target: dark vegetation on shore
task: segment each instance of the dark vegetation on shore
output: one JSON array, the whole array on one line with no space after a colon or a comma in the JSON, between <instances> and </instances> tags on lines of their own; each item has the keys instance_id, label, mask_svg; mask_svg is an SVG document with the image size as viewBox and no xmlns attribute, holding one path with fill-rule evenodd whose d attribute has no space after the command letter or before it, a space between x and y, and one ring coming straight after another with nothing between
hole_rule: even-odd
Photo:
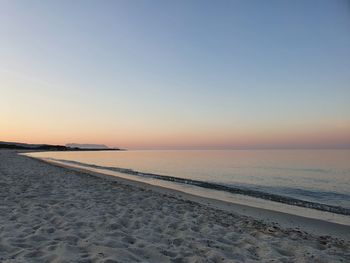
<instances>
[{"instance_id":1,"label":"dark vegetation on shore","mask_svg":"<svg viewBox=\"0 0 350 263\"><path fill-rule=\"evenodd\" d=\"M112 148L102 149L90 148L92 149L87 148L69 147L61 145L38 144L32 144L18 143L4 142L0 142L0 149L8 149L29 150L35 150L56 151L113 151L122 150L124 149L116 148Z\"/></svg>"}]
</instances>

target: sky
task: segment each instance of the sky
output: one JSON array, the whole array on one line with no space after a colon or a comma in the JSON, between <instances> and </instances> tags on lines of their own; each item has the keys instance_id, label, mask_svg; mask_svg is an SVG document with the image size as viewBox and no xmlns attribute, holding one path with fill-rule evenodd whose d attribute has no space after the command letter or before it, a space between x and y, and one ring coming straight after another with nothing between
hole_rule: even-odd
<instances>
[{"instance_id":1,"label":"sky","mask_svg":"<svg viewBox=\"0 0 350 263\"><path fill-rule=\"evenodd\" d=\"M0 141L60 144L73 143L100 143L132 149L214 149L259 148L350 148L350 1L322 0L212 1L193 0L163 1L120 0L114 1L67 0L53 1L0 0Z\"/></svg>"}]
</instances>

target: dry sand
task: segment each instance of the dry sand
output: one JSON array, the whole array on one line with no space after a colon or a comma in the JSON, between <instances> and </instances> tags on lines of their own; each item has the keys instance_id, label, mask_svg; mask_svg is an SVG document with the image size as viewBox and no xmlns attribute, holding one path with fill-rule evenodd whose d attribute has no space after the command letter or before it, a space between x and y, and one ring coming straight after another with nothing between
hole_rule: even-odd
<instances>
[{"instance_id":1,"label":"dry sand","mask_svg":"<svg viewBox=\"0 0 350 263\"><path fill-rule=\"evenodd\" d=\"M1 150L0 155L0 262L350 262L350 242L332 237L318 236L295 229L284 229L272 224L267 224L252 218L195 202L174 197L171 193L167 194L144 187L126 183L107 180L85 172L80 172L52 165L24 156L20 156L14 151Z\"/></svg>"}]
</instances>

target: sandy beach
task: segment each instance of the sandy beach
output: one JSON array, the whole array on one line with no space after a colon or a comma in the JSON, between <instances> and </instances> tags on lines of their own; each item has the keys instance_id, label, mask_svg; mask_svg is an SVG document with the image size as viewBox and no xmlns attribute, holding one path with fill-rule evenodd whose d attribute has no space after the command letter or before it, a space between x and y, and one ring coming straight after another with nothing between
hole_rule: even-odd
<instances>
[{"instance_id":1,"label":"sandy beach","mask_svg":"<svg viewBox=\"0 0 350 263\"><path fill-rule=\"evenodd\" d=\"M125 180L108 180L88 172L74 170L56 166L18 154L12 150L1 150L0 155L0 262L350 262L350 242L343 237L350 235L348 227L343 227L310 219L305 221L305 229L301 226L292 228L291 218L300 223L303 220L296 217L274 213L262 212L265 216L253 216L259 214L258 210L235 206L227 210L221 205L193 197L185 199L185 195L141 184L129 183ZM310 231L313 225L324 229L319 234L315 231ZM327 228L332 229L332 236L319 235L324 234ZM276 217L267 223L266 217ZM284 222L291 224L277 224L272 221ZM242 210L249 211L243 216Z\"/></svg>"}]
</instances>

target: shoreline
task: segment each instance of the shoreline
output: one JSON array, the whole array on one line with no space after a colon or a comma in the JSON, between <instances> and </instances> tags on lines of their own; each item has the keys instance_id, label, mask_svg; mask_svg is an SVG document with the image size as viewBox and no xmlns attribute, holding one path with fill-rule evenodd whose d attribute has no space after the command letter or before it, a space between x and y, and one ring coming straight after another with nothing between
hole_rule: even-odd
<instances>
[{"instance_id":1,"label":"shoreline","mask_svg":"<svg viewBox=\"0 0 350 263\"><path fill-rule=\"evenodd\" d=\"M51 158L44 158L32 156L33 157L48 161L50 163L57 164L57 163L65 165L68 167L73 167L85 169L85 171L89 171L111 175L119 177L123 174L130 175L133 181L140 181L140 178L148 178L162 181L163 182L168 182L185 185L189 185L201 189L206 189L206 191L215 191L229 193L235 195L241 195L247 197L255 198L280 204L289 205L293 207L299 207L344 216L350 216L350 209L344 207L303 200L272 193L268 193L258 190L246 189L237 187L197 180L172 176L141 172L135 170L116 167L106 167L93 164L81 163L76 161ZM24 154L27 156L31 156L30 154ZM350 225L350 220L347 225Z\"/></svg>"},{"instance_id":2,"label":"shoreline","mask_svg":"<svg viewBox=\"0 0 350 263\"><path fill-rule=\"evenodd\" d=\"M163 194L169 195L187 201L191 201L217 209L232 213L236 213L245 216L251 217L269 224L276 224L282 228L287 229L296 229L307 232L314 235L321 236L329 236L350 241L350 226L318 219L310 218L267 209L254 207L246 205L210 198L195 195L178 190L150 184L138 181L98 172L92 171L91 170L72 166L38 158L27 156L28 157L56 166L75 171L82 172L101 178L104 180L113 181L142 188L146 190L151 190Z\"/></svg>"},{"instance_id":3,"label":"shoreline","mask_svg":"<svg viewBox=\"0 0 350 263\"><path fill-rule=\"evenodd\" d=\"M314 219L306 221L315 228L315 234L296 227L298 222L305 224L305 219L279 213L203 198L156 186L90 172L54 165L39 159L18 154L26 151L0 151L0 262L7 262L109 262L167 262L171 263L190 262L344 262L350 261L350 242L344 238L336 237L336 229L346 234L348 229L339 229L337 224L320 222ZM334 235L315 235L319 228L333 229ZM281 221L280 225L271 223L277 219ZM259 216L271 219L264 222ZM287 223L291 224L289 229Z\"/></svg>"}]
</instances>

